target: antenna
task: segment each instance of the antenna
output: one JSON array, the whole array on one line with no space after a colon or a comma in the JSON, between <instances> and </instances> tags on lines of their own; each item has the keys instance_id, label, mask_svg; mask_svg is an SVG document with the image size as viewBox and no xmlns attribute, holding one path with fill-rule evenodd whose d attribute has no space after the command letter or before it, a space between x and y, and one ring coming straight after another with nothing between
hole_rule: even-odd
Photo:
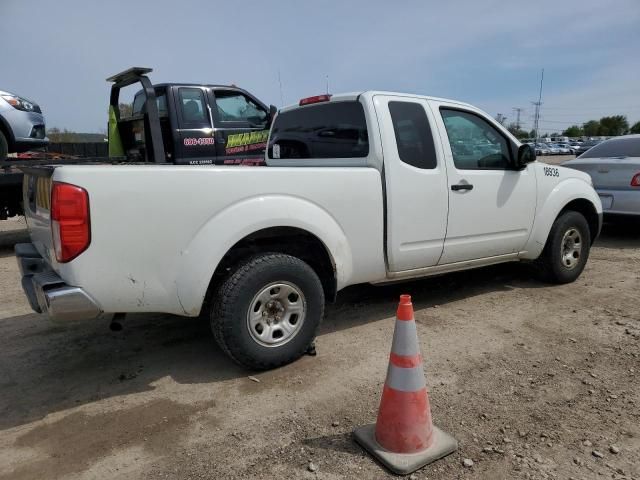
<instances>
[{"instance_id":1,"label":"antenna","mask_svg":"<svg viewBox=\"0 0 640 480\"><path fill-rule=\"evenodd\" d=\"M326 75L326 93L328 96L329 92L329 75Z\"/></svg>"},{"instance_id":2,"label":"antenna","mask_svg":"<svg viewBox=\"0 0 640 480\"><path fill-rule=\"evenodd\" d=\"M540 108L542 104L542 95L543 85L544 73L544 69L542 69L541 75L539 95L539 98L537 102L531 102L535 107L534 127L535 133L535 139L537 143L539 136L539 126Z\"/></svg>"},{"instance_id":3,"label":"antenna","mask_svg":"<svg viewBox=\"0 0 640 480\"><path fill-rule=\"evenodd\" d=\"M284 104L283 95L283 90L282 85L280 68L278 68L278 78L280 94L281 106L285 105Z\"/></svg>"}]
</instances>

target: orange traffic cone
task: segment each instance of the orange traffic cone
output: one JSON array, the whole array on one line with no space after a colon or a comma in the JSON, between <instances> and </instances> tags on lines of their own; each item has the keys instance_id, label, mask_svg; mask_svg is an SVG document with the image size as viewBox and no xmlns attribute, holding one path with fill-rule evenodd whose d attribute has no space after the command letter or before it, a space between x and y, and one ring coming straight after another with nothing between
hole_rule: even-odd
<instances>
[{"instance_id":1,"label":"orange traffic cone","mask_svg":"<svg viewBox=\"0 0 640 480\"><path fill-rule=\"evenodd\" d=\"M422 363L412 305L410 295L401 295L397 315L387 375L383 391L376 425L363 426L354 431L355 439L372 455L392 471L398 474L408 474L457 450L457 442L453 437L434 426L432 422L429 400Z\"/></svg>"}]
</instances>

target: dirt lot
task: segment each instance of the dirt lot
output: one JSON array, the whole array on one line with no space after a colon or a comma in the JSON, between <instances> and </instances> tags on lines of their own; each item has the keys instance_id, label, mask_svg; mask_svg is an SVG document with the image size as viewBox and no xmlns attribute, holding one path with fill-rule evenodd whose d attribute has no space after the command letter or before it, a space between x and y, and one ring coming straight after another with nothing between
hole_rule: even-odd
<instances>
[{"instance_id":1,"label":"dirt lot","mask_svg":"<svg viewBox=\"0 0 640 480\"><path fill-rule=\"evenodd\" d=\"M460 451L414 474L418 479L578 478L640 478L640 306L640 226L607 225L580 280L567 286L551 286L536 282L521 265L506 265L388 287L356 286L341 293L336 304L330 306L317 343L318 354L277 370L253 375L233 365L212 342L205 322L164 315L128 316L123 332L110 332L104 320L56 327L31 312L23 295L10 245L27 237L19 221L0 222L0 319L0 479L184 478L377 478L392 478L351 440L352 428L374 421L387 362L398 295L406 291L413 295L435 422L459 439ZM474 460L471 469L462 466L465 457ZM309 461L318 469L310 473Z\"/></svg>"}]
</instances>

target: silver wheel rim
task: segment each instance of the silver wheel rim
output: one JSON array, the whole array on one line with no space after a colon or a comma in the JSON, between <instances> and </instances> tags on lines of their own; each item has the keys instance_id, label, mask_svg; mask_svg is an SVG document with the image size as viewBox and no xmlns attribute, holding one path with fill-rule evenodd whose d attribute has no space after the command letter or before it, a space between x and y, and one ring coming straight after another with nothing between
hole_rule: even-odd
<instances>
[{"instance_id":1,"label":"silver wheel rim","mask_svg":"<svg viewBox=\"0 0 640 480\"><path fill-rule=\"evenodd\" d=\"M574 268L579 264L581 255L582 245L582 238L579 231L575 228L571 228L565 232L561 244L561 259L564 267L570 270Z\"/></svg>"},{"instance_id":2,"label":"silver wheel rim","mask_svg":"<svg viewBox=\"0 0 640 480\"><path fill-rule=\"evenodd\" d=\"M252 299L247 314L247 327L253 340L262 346L271 347L278 347L292 340L300 331L304 322L306 314L306 300L301 290L297 285L287 282L275 282L263 287Z\"/></svg>"}]
</instances>

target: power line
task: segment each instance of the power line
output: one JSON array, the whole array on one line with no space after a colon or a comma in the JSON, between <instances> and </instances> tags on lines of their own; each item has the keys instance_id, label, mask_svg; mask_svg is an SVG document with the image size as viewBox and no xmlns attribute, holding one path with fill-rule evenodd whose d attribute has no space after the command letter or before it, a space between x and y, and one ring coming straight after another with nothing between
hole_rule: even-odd
<instances>
[{"instance_id":1,"label":"power line","mask_svg":"<svg viewBox=\"0 0 640 480\"><path fill-rule=\"evenodd\" d=\"M599 117L604 116L621 115L625 115L625 112L612 113L611 112L590 113L576 112L570 113L566 113L548 112L554 117L570 117L574 118L579 115L582 116L595 116ZM545 106L545 113L548 110ZM616 109L611 111L616 112Z\"/></svg>"},{"instance_id":2,"label":"power line","mask_svg":"<svg viewBox=\"0 0 640 480\"><path fill-rule=\"evenodd\" d=\"M636 109L640 109L640 105L634 105L616 106L608 105L600 107L599 106L579 107L545 107L545 109L550 110L575 111L579 110L582 111L594 111L618 109L627 110Z\"/></svg>"},{"instance_id":3,"label":"power line","mask_svg":"<svg viewBox=\"0 0 640 480\"><path fill-rule=\"evenodd\" d=\"M586 123L583 121L563 121L551 120L547 120L542 118L541 117L540 122L545 123L552 123L571 124L579 124Z\"/></svg>"},{"instance_id":4,"label":"power line","mask_svg":"<svg viewBox=\"0 0 640 480\"><path fill-rule=\"evenodd\" d=\"M542 123L555 123L562 124L577 125L581 125L590 121L599 121L599 119L582 120L578 121L569 121L563 120L565 121L555 120L549 120L541 118L540 121Z\"/></svg>"}]
</instances>

